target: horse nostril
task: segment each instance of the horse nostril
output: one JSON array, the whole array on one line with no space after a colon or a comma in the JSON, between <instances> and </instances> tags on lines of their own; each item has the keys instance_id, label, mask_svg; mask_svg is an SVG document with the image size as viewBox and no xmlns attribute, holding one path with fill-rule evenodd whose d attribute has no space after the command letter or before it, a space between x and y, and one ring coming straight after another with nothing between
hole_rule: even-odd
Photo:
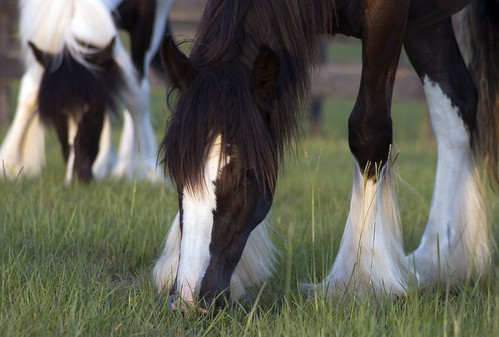
<instances>
[{"instance_id":1,"label":"horse nostril","mask_svg":"<svg viewBox=\"0 0 499 337\"><path fill-rule=\"evenodd\" d=\"M169 296L168 297L168 308L171 310L176 310L177 308L178 298L179 297L175 295L171 295Z\"/></svg>"}]
</instances>

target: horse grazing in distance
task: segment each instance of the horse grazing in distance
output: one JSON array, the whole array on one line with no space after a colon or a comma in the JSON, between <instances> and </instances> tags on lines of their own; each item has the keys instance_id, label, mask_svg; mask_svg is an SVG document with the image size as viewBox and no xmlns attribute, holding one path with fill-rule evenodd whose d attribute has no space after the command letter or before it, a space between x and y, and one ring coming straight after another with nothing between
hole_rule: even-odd
<instances>
[{"instance_id":1,"label":"horse grazing in distance","mask_svg":"<svg viewBox=\"0 0 499 337\"><path fill-rule=\"evenodd\" d=\"M155 181L163 176L156 166L156 155L157 147L150 119L148 69L167 26L167 14L172 0L22 0L20 4L20 32L26 69L21 80L15 117L0 148L0 160L4 174L8 177L17 177L21 171L29 175L38 175L44 165L44 127L37 113L41 98L45 103L51 102L50 110L70 107L78 112L51 111L52 116L81 115L82 111L91 110L94 117L100 114L90 130L85 131L86 137L81 139L77 152L91 154L87 159L74 161L77 166L82 163L87 166L97 144L98 154L90 163L92 170L88 174L88 168L76 169L83 180L87 181L93 177L101 179L110 173L118 178L135 176ZM119 106L124 106L124 123L119 152L116 159L112 147L110 120L108 110ZM74 89L73 94L62 99L41 97L41 91L44 96L59 93L43 86L52 85L64 90L64 84L47 80L47 76L68 80L66 90ZM77 84L69 78L69 74L62 73L68 70L85 74L85 88L78 97ZM131 58L119 39L117 28L124 28L131 35ZM111 48L112 62L105 64L111 67L93 64L99 53ZM69 145L61 144L65 158L70 158ZM54 56L40 59L36 58L33 47L46 56ZM96 92L97 88L104 88L97 99L90 91ZM63 136L61 129L65 121L59 121L58 136ZM103 127L98 127L98 119L103 119ZM68 124L65 134L71 134ZM92 89L92 77L96 82ZM45 61L50 60L49 68ZM111 81L106 84L101 81Z\"/></svg>"},{"instance_id":2,"label":"horse grazing in distance","mask_svg":"<svg viewBox=\"0 0 499 337\"><path fill-rule=\"evenodd\" d=\"M114 37L104 49L98 50L90 46L88 53L82 54L84 63L74 59L68 50L64 49L61 53L57 54L46 53L38 49L33 43L28 42L36 59L44 67L38 98L38 116L45 125L54 124L61 145L64 158L67 164L65 182L67 186L71 183L74 170L81 181L88 182L92 179L92 166L98 153L100 136L104 122L106 112L117 108L117 99L115 95L125 87L124 79L119 67L113 59Z\"/></svg>"},{"instance_id":3,"label":"horse grazing in distance","mask_svg":"<svg viewBox=\"0 0 499 337\"><path fill-rule=\"evenodd\" d=\"M422 0L402 1L380 0L209 0L189 58L181 52L171 38L164 39L162 54L168 74L176 90L174 110L160 148L161 159L178 193L179 212L167 236L163 253L155 265L153 273L158 291L171 294L172 307L185 309L198 303L204 309L221 306L244 293L246 287L260 284L272 273L273 247L262 224L272 204L280 162L286 150L298 133L300 104L306 100L310 85L310 73L318 54L322 34L342 34L359 38L362 42L362 74L358 96L348 121L349 143L355 163L350 209L339 250L329 273L320 284L305 284L303 289L323 297L345 292L404 295L409 287L442 282L448 284L478 279L489 268L491 251L485 201L482 197L477 165L485 159L493 179L498 177L499 107L497 96L499 91L498 4L496 0ZM397 202L393 186L391 151L393 144L391 105L394 80L402 46L424 85L438 152L435 186L427 226L418 248L408 256L404 251ZM467 68L457 44L451 24L451 15L468 6L472 39L472 67Z\"/></svg>"}]
</instances>

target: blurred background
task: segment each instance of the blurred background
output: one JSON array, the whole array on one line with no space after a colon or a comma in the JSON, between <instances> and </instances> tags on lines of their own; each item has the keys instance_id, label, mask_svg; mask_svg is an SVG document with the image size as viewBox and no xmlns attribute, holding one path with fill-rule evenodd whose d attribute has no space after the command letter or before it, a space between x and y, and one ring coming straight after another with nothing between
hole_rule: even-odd
<instances>
[{"instance_id":1,"label":"blurred background","mask_svg":"<svg viewBox=\"0 0 499 337\"><path fill-rule=\"evenodd\" d=\"M315 75L312 94L310 121L310 133L318 133L323 108L321 102L325 99L335 98L351 100L355 99L358 89L361 67L361 48L358 40L341 36L333 38L327 43L323 52L322 63ZM0 127L7 127L13 116L15 110L18 82L22 74L23 68L20 58L17 27L18 11L18 0L3 0L0 9ZM172 31L177 40L189 40L195 35L196 29L204 8L206 0L175 0L169 15ZM424 100L421 84L406 58L402 54L394 92L394 101L420 101ZM153 86L163 86L162 81L152 81Z\"/></svg>"}]
</instances>

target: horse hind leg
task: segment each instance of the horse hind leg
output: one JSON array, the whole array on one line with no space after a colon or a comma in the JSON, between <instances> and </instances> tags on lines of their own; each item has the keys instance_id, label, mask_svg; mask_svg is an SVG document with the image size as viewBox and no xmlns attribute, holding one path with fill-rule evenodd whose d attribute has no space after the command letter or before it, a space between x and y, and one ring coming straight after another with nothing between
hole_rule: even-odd
<instances>
[{"instance_id":1,"label":"horse hind leg","mask_svg":"<svg viewBox=\"0 0 499 337\"><path fill-rule=\"evenodd\" d=\"M417 274L421 285L443 282L448 284L478 278L487 268L490 256L489 232L487 214L474 158L473 145L476 129L476 112L477 92L459 51L449 18L426 29L408 33L405 44L407 53L423 83L428 105L432 125L436 138L438 158L435 182L428 222L418 247L408 258L411 265ZM430 63L427 57L433 57Z\"/></svg>"}]
</instances>

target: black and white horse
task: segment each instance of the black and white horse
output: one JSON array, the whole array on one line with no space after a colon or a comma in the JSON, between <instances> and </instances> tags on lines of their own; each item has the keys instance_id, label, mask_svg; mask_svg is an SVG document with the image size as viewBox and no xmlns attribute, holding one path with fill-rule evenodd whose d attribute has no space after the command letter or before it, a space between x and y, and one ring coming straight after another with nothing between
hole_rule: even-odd
<instances>
[{"instance_id":1,"label":"black and white horse","mask_svg":"<svg viewBox=\"0 0 499 337\"><path fill-rule=\"evenodd\" d=\"M3 173L10 177L17 177L21 171L29 175L39 174L44 163L44 126L36 112L40 110L44 121L51 121L55 123L67 163L66 183L71 181L73 166L79 177L86 181L93 177L102 178L110 172L115 176L136 176L152 180L160 179L163 175L156 168L156 142L150 120L148 69L165 32L168 10L173 0L21 0L20 5L20 25L21 41L26 61L26 70L22 78L15 117L0 149L0 158ZM110 121L107 111L119 103L125 107L123 130L118 157L115 161L112 147ZM131 58L127 53L119 38L117 27L125 29L131 35ZM111 59L103 62L102 56L106 49L111 49Z\"/></svg>"},{"instance_id":2,"label":"black and white horse","mask_svg":"<svg viewBox=\"0 0 499 337\"><path fill-rule=\"evenodd\" d=\"M177 94L174 111L161 146L162 160L178 192L179 212L167 236L164 252L153 269L157 288L173 295L173 308L181 303L194 304L197 298L220 307L227 298L237 298L247 286L258 284L272 273L273 247L262 224L272 204L280 160L291 141L296 138L299 122L299 106L308 95L311 70L321 42L320 34L344 34L362 39L362 73L359 93L348 123L350 148L356 163L349 215L336 259L324 282L304 288L325 296L345 291L361 294L369 292L403 295L412 284L423 285L435 282L451 283L476 279L488 268L491 253L487 214L476 165L485 157L493 177L497 178L499 118L498 91L499 74L498 25L499 6L497 0L423 0L403 1L381 0L209 0L190 57L185 56L170 38L165 39L162 50L164 62ZM419 247L407 256L404 250L392 173L390 152L393 144L391 110L392 89L400 53L403 45L423 84L438 148L438 159L435 186L428 223ZM469 5L473 49L471 73L462 58L451 24L451 15Z\"/></svg>"}]
</instances>

